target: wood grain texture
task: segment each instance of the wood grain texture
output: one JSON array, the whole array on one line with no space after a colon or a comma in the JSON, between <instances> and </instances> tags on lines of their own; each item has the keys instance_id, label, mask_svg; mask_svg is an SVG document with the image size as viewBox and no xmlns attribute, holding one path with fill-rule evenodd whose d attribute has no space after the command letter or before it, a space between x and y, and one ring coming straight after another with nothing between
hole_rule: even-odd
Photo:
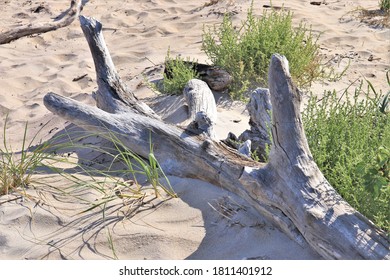
<instances>
[{"instance_id":1,"label":"wood grain texture","mask_svg":"<svg viewBox=\"0 0 390 280\"><path fill-rule=\"evenodd\" d=\"M217 185L241 196L253 207L292 238L299 243L307 242L323 257L329 259L390 259L389 241L383 231L378 228L343 200L326 180L314 162L307 143L299 111L301 98L300 93L293 83L289 73L287 59L276 54L272 56L269 71L269 88L272 106L272 145L269 163L263 164L254 161L221 143L203 135L196 135L182 128L166 123L155 117L154 112L147 110L135 99L123 100L120 91L124 86L118 77L113 79L114 87L110 87L110 82L99 85L99 108L89 106L51 92L44 97L45 106L54 113L88 130L93 131L116 133L127 147L141 156L147 157L149 150L149 137L152 137L155 156L166 173L182 177L196 178ZM100 59L94 57L98 54L91 48L99 78L103 81L117 76L110 58ZM92 19L81 18L82 27L90 24L101 25ZM96 40L97 48L106 49L103 40ZM94 41L88 36L94 36L92 31L84 33L88 41ZM121 109L127 107L131 109Z\"/></svg>"}]
</instances>

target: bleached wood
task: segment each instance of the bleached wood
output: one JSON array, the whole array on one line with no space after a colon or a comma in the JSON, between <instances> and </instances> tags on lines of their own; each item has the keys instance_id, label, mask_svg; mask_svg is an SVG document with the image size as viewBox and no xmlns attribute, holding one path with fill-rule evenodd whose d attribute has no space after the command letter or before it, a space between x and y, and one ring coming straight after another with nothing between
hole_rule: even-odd
<instances>
[{"instance_id":1,"label":"bleached wood","mask_svg":"<svg viewBox=\"0 0 390 280\"><path fill-rule=\"evenodd\" d=\"M100 104L106 111L51 93L44 97L45 106L51 111L85 129L102 132L109 130L117 135L127 147L142 156L147 157L149 150L149 136L151 135L156 157L167 174L203 180L222 187L240 196L298 243L308 242L322 257L329 259L390 259L390 245L385 233L345 202L328 183L313 160L303 130L299 108L300 102L300 93L291 80L288 70L288 61L280 55L273 55L269 70L269 82L272 106L272 134L273 142L269 164L257 163L222 144L202 135L195 135L174 125L167 124L135 106L128 110L117 110L117 103L124 102L120 100L113 102L108 98L107 104ZM102 71L113 71L107 61L95 59L96 69L102 68ZM86 18L81 24L88 25L93 21ZM100 94L114 95L102 90Z\"/></svg>"},{"instance_id":2,"label":"bleached wood","mask_svg":"<svg viewBox=\"0 0 390 280\"><path fill-rule=\"evenodd\" d=\"M83 7L83 0L72 0L70 7L67 11L64 17L57 21L41 23L32 23L26 26L22 26L10 29L0 33L0 44L6 44L23 37L29 36L35 34L44 33L58 29L70 25L77 17L81 11Z\"/></svg>"},{"instance_id":3,"label":"bleached wood","mask_svg":"<svg viewBox=\"0 0 390 280\"><path fill-rule=\"evenodd\" d=\"M132 91L131 92L121 80L116 70L103 36L102 31L102 24L95 19L82 16L79 17L81 26L89 46L94 62L98 87L98 89L94 95L98 108L111 113L121 113L129 111L135 111L141 114L147 115L157 119L161 119L158 115L154 113L152 109L144 103L138 100Z\"/></svg>"},{"instance_id":4,"label":"bleached wood","mask_svg":"<svg viewBox=\"0 0 390 280\"><path fill-rule=\"evenodd\" d=\"M268 89L262 88L258 88L252 92L250 99L246 107L249 113L250 117L249 123L250 129L243 132L238 138L239 141L243 142L251 139L251 148L252 152L256 152L256 155L263 161L267 161L267 146L271 145L271 140L269 135L271 128L271 115L272 107L270 99L270 94Z\"/></svg>"},{"instance_id":5,"label":"bleached wood","mask_svg":"<svg viewBox=\"0 0 390 280\"><path fill-rule=\"evenodd\" d=\"M250 139L247 140L239 145L238 149L237 149L239 153L249 157L251 156L251 147L252 143Z\"/></svg>"},{"instance_id":6,"label":"bleached wood","mask_svg":"<svg viewBox=\"0 0 390 280\"><path fill-rule=\"evenodd\" d=\"M194 130L198 130L204 133L213 139L216 139L216 133L214 127L217 120L217 112L215 99L213 94L207 84L203 81L196 79L191 79L186 85L183 91L188 108L190 125L189 123L189 129Z\"/></svg>"}]
</instances>

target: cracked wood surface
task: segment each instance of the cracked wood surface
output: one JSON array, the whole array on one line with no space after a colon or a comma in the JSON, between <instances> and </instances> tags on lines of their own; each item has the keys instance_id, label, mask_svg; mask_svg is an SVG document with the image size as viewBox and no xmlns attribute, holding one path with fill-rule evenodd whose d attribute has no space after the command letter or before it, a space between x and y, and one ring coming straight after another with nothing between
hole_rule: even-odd
<instances>
[{"instance_id":1,"label":"cracked wood surface","mask_svg":"<svg viewBox=\"0 0 390 280\"><path fill-rule=\"evenodd\" d=\"M154 112L143 106L138 106L139 101L135 99L129 104L121 98L118 92L123 86L119 78L113 80L115 87L110 86L110 79L106 77L115 71L111 59L97 59L95 49L105 49L104 40L92 40L94 25L101 25L92 19L81 17L82 30L89 28L91 32L85 32L94 59L98 77L99 91L97 101L99 109L52 93L47 94L44 98L45 106L54 113L88 130L102 132L109 130L117 135L129 149L144 157L149 154L149 137L151 136L154 147L154 153L166 173L182 177L196 178L222 187L240 196L298 243L308 242L322 257L329 259L390 259L389 242L383 231L378 228L344 201L328 183L313 160L304 133L299 109L300 101L300 93L291 80L286 59L279 55L272 55L269 71L269 87L273 109L272 114L272 127L273 143L268 164L261 164L239 154L222 143L210 139L201 135L195 135L176 126L166 123L155 117ZM127 105L131 109L124 109Z\"/></svg>"}]
</instances>

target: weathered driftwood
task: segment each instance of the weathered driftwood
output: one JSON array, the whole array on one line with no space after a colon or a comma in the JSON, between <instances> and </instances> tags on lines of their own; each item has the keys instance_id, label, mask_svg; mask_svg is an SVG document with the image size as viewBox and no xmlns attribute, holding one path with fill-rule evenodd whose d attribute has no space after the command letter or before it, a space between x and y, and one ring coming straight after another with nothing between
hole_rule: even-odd
<instances>
[{"instance_id":1,"label":"weathered driftwood","mask_svg":"<svg viewBox=\"0 0 390 280\"><path fill-rule=\"evenodd\" d=\"M133 92L131 92L121 80L116 70L113 62L104 40L101 23L93 19L82 16L80 18L81 27L89 45L94 60L98 90L93 94L98 108L111 113L122 113L131 111L146 115L153 118L160 119L158 115L154 113L152 109L144 103L140 101L138 101Z\"/></svg>"},{"instance_id":2,"label":"weathered driftwood","mask_svg":"<svg viewBox=\"0 0 390 280\"><path fill-rule=\"evenodd\" d=\"M328 259L390 259L389 241L383 232L343 200L328 183L312 159L303 129L299 110L300 96L298 89L293 84L289 73L287 60L279 55L274 55L271 60L269 72L269 81L272 106L272 133L273 143L268 164L261 164L253 161L222 144L201 135L194 135L176 126L165 123L134 105L131 110L125 111L117 110L117 104L113 100L120 102L114 89L103 92L103 83L107 83L108 78L100 77L99 91L101 95L106 94L107 98L101 98L100 102L108 100L107 104L100 104L105 111L49 92L44 98L45 105L52 112L86 129L93 131L110 131L117 133L126 146L140 155L147 157L149 150L149 137L151 133L156 156L165 172L176 176L196 178L218 185L241 196L256 209L295 240L302 243L304 238L319 254ZM97 50L104 49L102 40L93 40L87 36L98 36L85 31L88 42L95 45L91 49L97 68L106 73L111 73L113 65L101 57L103 53ZM101 25L91 19L81 18L82 28L101 33Z\"/></svg>"},{"instance_id":3,"label":"weathered driftwood","mask_svg":"<svg viewBox=\"0 0 390 280\"><path fill-rule=\"evenodd\" d=\"M58 29L70 25L80 13L82 9L84 4L83 0L72 0L71 3L70 8L66 11L64 16L60 20L52 22L40 23L33 23L26 26L22 26L10 29L0 33L0 45L3 44L9 43L20 38L31 35L35 34L44 33Z\"/></svg>"},{"instance_id":4,"label":"weathered driftwood","mask_svg":"<svg viewBox=\"0 0 390 280\"><path fill-rule=\"evenodd\" d=\"M238 149L237 149L239 153L247 156L250 157L252 153L251 154L251 149L252 141L249 139L248 139L242 143L238 146Z\"/></svg>"},{"instance_id":5,"label":"weathered driftwood","mask_svg":"<svg viewBox=\"0 0 390 280\"><path fill-rule=\"evenodd\" d=\"M192 130L196 133L197 132L204 133L212 139L216 139L216 134L214 126L217 120L217 111L215 99L213 94L207 84L203 81L196 79L191 79L186 85L183 91L184 96L188 106L190 125L189 123L188 129Z\"/></svg>"},{"instance_id":6,"label":"weathered driftwood","mask_svg":"<svg viewBox=\"0 0 390 280\"><path fill-rule=\"evenodd\" d=\"M247 107L250 117L250 130L246 130L238 137L238 141L243 142L251 139L251 151L256 153L260 160L265 161L267 160L267 146L271 145L271 140L269 136L270 131L271 127L271 113L272 107L270 99L270 94L268 89L259 88L252 92L249 103L248 102Z\"/></svg>"}]
</instances>

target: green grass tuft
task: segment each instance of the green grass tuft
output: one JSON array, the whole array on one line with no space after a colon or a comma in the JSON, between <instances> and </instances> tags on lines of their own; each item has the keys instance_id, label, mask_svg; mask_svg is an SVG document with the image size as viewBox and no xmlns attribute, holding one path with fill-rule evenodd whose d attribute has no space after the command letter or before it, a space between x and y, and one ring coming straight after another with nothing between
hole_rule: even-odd
<instances>
[{"instance_id":1,"label":"green grass tuft","mask_svg":"<svg viewBox=\"0 0 390 280\"><path fill-rule=\"evenodd\" d=\"M52 148L50 143L43 144L33 148L33 143L42 127L29 143L27 139L28 123L26 122L23 134L22 145L19 152L14 151L7 138L7 130L8 116L7 116L4 123L2 147L0 147L0 195L5 195L15 191L22 191L25 195L25 188L32 183L34 174L38 174L38 168L45 166L45 162L52 161L54 158L53 154L46 152Z\"/></svg>"},{"instance_id":2,"label":"green grass tuft","mask_svg":"<svg viewBox=\"0 0 390 280\"><path fill-rule=\"evenodd\" d=\"M390 0L380 0L379 5L380 9L385 12L390 12Z\"/></svg>"},{"instance_id":3,"label":"green grass tuft","mask_svg":"<svg viewBox=\"0 0 390 280\"><path fill-rule=\"evenodd\" d=\"M117 135L109 131L103 133L67 132L39 145L32 146L42 128L36 133L31 141L27 143L27 130L28 124L26 123L20 152L15 152L7 141L7 119L5 120L3 146L0 150L0 196L11 192L23 190L26 196L25 188L34 182L34 188L47 187L53 187L48 185L39 176L39 180L34 180L35 175L50 174L57 174L63 177L68 183L68 187L60 191L65 195L73 193L77 189L92 189L101 194L100 199L93 201L86 211L88 211L100 206L104 206L109 202L119 198L127 200L132 199L142 199L146 196L147 187L138 183L137 177L144 177L151 186L156 197L162 195L161 191L166 193L170 197L177 197L153 152L153 146L150 141L150 152L147 159L142 158L127 148ZM75 156L73 152L66 156L66 151L85 150L87 149L107 159L101 163ZM112 143L111 147L101 147L94 145L83 144L82 140L88 137L98 137Z\"/></svg>"}]
</instances>

